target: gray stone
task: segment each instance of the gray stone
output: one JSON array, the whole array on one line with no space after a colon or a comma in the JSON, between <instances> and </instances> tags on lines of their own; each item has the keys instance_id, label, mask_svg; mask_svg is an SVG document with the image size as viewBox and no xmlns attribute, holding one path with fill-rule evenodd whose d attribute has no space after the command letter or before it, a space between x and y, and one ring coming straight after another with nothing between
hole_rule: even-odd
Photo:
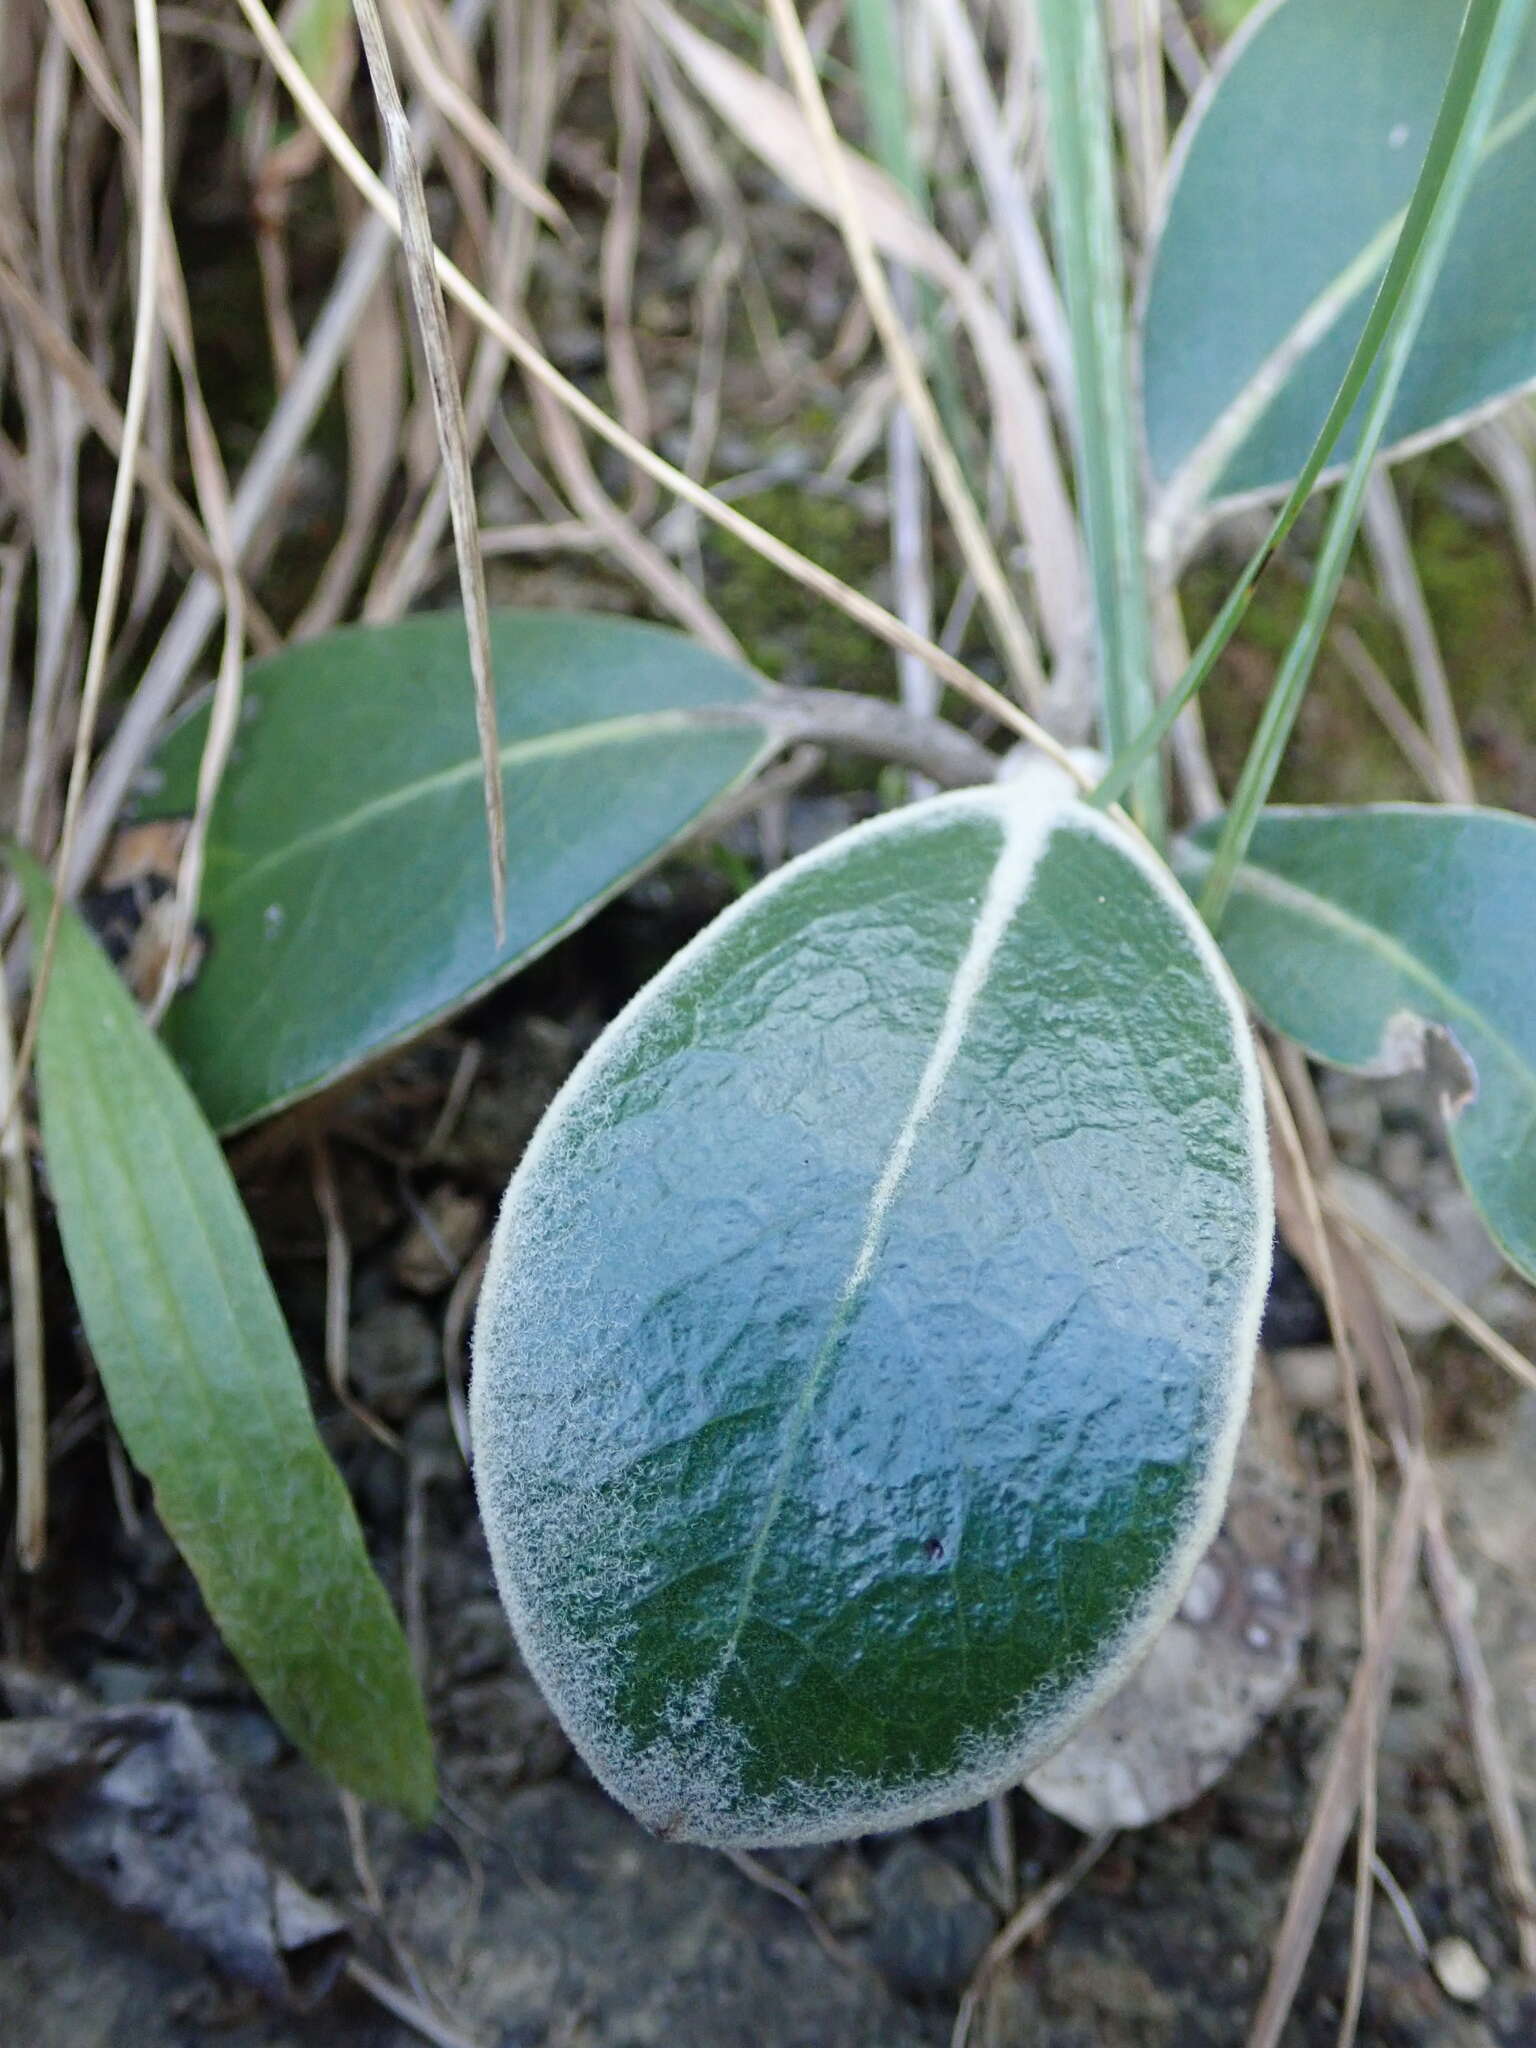
<instances>
[{"instance_id":1,"label":"gray stone","mask_svg":"<svg viewBox=\"0 0 1536 2048\"><path fill-rule=\"evenodd\" d=\"M951 1997L963 1990L997 1928L994 1914L950 1862L917 1837L907 1837L887 1858L874 1878L875 1920L871 1938L871 1955L893 1987L907 1995L927 1999Z\"/></svg>"},{"instance_id":2,"label":"gray stone","mask_svg":"<svg viewBox=\"0 0 1536 2048\"><path fill-rule=\"evenodd\" d=\"M362 1314L350 1331L348 1364L352 1383L360 1401L386 1420L399 1421L409 1415L421 1397L441 1380L442 1370L438 1334L425 1312L412 1302L386 1301Z\"/></svg>"}]
</instances>

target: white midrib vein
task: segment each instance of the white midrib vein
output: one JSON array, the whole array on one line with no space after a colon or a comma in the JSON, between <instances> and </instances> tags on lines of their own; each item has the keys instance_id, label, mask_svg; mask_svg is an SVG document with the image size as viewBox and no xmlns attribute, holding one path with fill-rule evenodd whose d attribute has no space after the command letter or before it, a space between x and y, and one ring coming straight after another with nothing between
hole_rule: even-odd
<instances>
[{"instance_id":1,"label":"white midrib vein","mask_svg":"<svg viewBox=\"0 0 1536 2048\"><path fill-rule=\"evenodd\" d=\"M836 1302L827 1333L808 1366L785 1432L766 1508L748 1556L733 1626L720 1660L722 1671L735 1656L749 1616L757 1580L814 1407L841 1341L882 1250L888 1218L908 1172L920 1136L954 1066L1002 941L1026 896L1044 847L1060 815L1060 806L1025 799L1022 791L1006 793L998 812L1004 839L946 1002L943 1018L910 1104L873 1189L860 1244Z\"/></svg>"}]
</instances>

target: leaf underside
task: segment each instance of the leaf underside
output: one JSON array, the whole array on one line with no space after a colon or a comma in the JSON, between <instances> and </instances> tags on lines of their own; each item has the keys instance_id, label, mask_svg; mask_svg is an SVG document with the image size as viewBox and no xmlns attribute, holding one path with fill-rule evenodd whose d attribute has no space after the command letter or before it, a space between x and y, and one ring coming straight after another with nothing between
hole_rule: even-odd
<instances>
[{"instance_id":1,"label":"leaf underside","mask_svg":"<svg viewBox=\"0 0 1536 2048\"><path fill-rule=\"evenodd\" d=\"M431 1742L404 1638L368 1557L347 1490L318 1438L298 1363L229 1168L191 1095L84 926L64 914L36 1048L43 1144L60 1231L82 1321L126 1449L154 1487L156 1510L196 1576L217 1626L280 1724L301 1749L348 1788L426 1819L435 1800ZM46 922L50 888L40 869L18 861L35 930Z\"/></svg>"},{"instance_id":2,"label":"leaf underside","mask_svg":"<svg viewBox=\"0 0 1536 2048\"><path fill-rule=\"evenodd\" d=\"M1244 1406L1269 1241L1267 1170L1250 1045L1220 964L1183 900L1093 813L1016 787L940 798L856 831L779 873L686 950L601 1039L553 1107L507 1194L482 1295L472 1392L477 1479L500 1586L533 1671L598 1776L652 1827L709 1842L808 1842L925 1817L1010 1784L1100 1698L1170 1609L1214 1524Z\"/></svg>"},{"instance_id":3,"label":"leaf underside","mask_svg":"<svg viewBox=\"0 0 1536 2048\"><path fill-rule=\"evenodd\" d=\"M1449 1139L1466 1186L1506 1256L1536 1279L1536 822L1494 810L1403 804L1333 810L1279 807L1262 813L1221 923L1220 942L1241 984L1265 1019L1320 1060L1365 1073L1398 1071L1434 1057L1424 1027L1448 1033L1458 1058L1446 1064ZM1208 862L1217 819L1181 848L1179 869L1195 886Z\"/></svg>"},{"instance_id":4,"label":"leaf underside","mask_svg":"<svg viewBox=\"0 0 1536 2048\"><path fill-rule=\"evenodd\" d=\"M497 947L486 871L482 778L464 629L459 613L413 617L396 625L348 629L290 649L248 671L243 727L213 816L200 909L211 943L197 983L171 1006L163 1035L217 1129L233 1130L340 1077L505 978L592 914L760 764L770 746L750 714L761 690L749 672L673 632L622 619L504 610L491 616L508 838L508 935ZM157 758L155 792L139 804L140 818L190 814L207 712L174 729ZM707 706L742 713L733 723L699 716Z\"/></svg>"},{"instance_id":5,"label":"leaf underside","mask_svg":"<svg viewBox=\"0 0 1536 2048\"><path fill-rule=\"evenodd\" d=\"M1224 56L1183 140L1151 271L1142 322L1144 421L1153 474L1166 487L1193 463L1222 419L1315 314L1316 327L1207 485L1205 496L1228 498L1280 490L1299 473L1341 381L1423 158L1465 8L1459 0L1282 0L1264 9ZM1467 415L1536 380L1536 273L1527 256L1536 231L1536 32L1525 43L1396 401L1386 438L1395 445L1459 432ZM1358 431L1353 422L1341 437L1336 459L1347 461Z\"/></svg>"}]
</instances>

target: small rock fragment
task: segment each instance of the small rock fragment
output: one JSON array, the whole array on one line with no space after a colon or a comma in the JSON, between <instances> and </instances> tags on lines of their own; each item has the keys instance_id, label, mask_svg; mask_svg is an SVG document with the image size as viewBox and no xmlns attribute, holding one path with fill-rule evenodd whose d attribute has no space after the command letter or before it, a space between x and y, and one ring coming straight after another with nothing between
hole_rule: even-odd
<instances>
[{"instance_id":1,"label":"small rock fragment","mask_svg":"<svg viewBox=\"0 0 1536 2048\"><path fill-rule=\"evenodd\" d=\"M402 1239L391 1262L395 1282L408 1291L426 1297L446 1290L485 1231L486 1209L483 1201L445 1184L434 1190L423 1206L423 1211Z\"/></svg>"},{"instance_id":2,"label":"small rock fragment","mask_svg":"<svg viewBox=\"0 0 1536 2048\"><path fill-rule=\"evenodd\" d=\"M440 1382L442 1370L438 1337L431 1322L422 1309L412 1302L384 1302L365 1312L352 1327L349 1339L349 1368L352 1384L364 1405L389 1422L407 1418L423 1395Z\"/></svg>"},{"instance_id":3,"label":"small rock fragment","mask_svg":"<svg viewBox=\"0 0 1536 2048\"><path fill-rule=\"evenodd\" d=\"M862 1857L853 1851L844 1851L836 1855L814 1878L810 1891L811 1900L824 1925L836 1936L862 1931L869 1926L874 1916L874 1903L871 1872Z\"/></svg>"},{"instance_id":4,"label":"small rock fragment","mask_svg":"<svg viewBox=\"0 0 1536 2048\"><path fill-rule=\"evenodd\" d=\"M1475 2004L1485 1997L1491 1985L1490 1974L1473 1946L1461 1936L1445 1937L1433 1945L1430 1959L1435 1976L1448 1996L1460 2003Z\"/></svg>"},{"instance_id":5,"label":"small rock fragment","mask_svg":"<svg viewBox=\"0 0 1536 2048\"><path fill-rule=\"evenodd\" d=\"M969 1981L996 1928L993 1913L950 1862L920 1840L910 1837L900 1842L874 1879L875 1918L872 1937L872 1957L894 1990L917 1998L945 1998L959 1992Z\"/></svg>"},{"instance_id":6,"label":"small rock fragment","mask_svg":"<svg viewBox=\"0 0 1536 2048\"><path fill-rule=\"evenodd\" d=\"M1272 1361L1276 1380L1283 1395L1291 1407L1302 1412L1327 1413L1336 1407L1341 1397L1338 1361L1334 1350L1329 1345L1306 1345L1275 1351Z\"/></svg>"}]
</instances>

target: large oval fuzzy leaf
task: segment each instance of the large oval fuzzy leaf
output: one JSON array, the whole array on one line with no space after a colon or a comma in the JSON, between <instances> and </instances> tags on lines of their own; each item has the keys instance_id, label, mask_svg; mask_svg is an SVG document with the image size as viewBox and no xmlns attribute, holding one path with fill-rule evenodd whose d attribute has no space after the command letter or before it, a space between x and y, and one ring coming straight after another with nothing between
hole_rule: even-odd
<instances>
[{"instance_id":1,"label":"large oval fuzzy leaf","mask_svg":"<svg viewBox=\"0 0 1536 2048\"><path fill-rule=\"evenodd\" d=\"M1202 500L1280 489L1299 473L1341 381L1419 170L1450 65L1465 0L1276 0L1259 8L1221 57L1181 134L1170 195L1150 275L1143 316L1143 376L1147 442L1154 476L1186 515ZM1536 236L1536 28L1528 35L1396 401L1387 436L1392 443L1421 442L1459 431L1470 414L1536 379L1536 274L1528 255ZM1351 424L1336 451L1347 460L1356 436Z\"/></svg>"},{"instance_id":2,"label":"large oval fuzzy leaf","mask_svg":"<svg viewBox=\"0 0 1536 2048\"><path fill-rule=\"evenodd\" d=\"M459 613L415 617L391 626L348 629L293 648L249 670L245 722L212 821L201 910L213 942L198 982L169 1011L164 1035L217 1129L232 1130L343 1075L524 965L614 895L764 758L769 742L750 714L761 693L753 675L674 632L617 618L503 610L491 618L508 837L508 932L497 947L486 867L486 829L465 630ZM164 818L192 811L206 713L179 725L158 755L156 789L139 814ZM700 717L711 706L738 717Z\"/></svg>"},{"instance_id":3,"label":"large oval fuzzy leaf","mask_svg":"<svg viewBox=\"0 0 1536 2048\"><path fill-rule=\"evenodd\" d=\"M345 1786L426 1819L434 1804L434 1770L424 1711L401 1630L368 1558L348 1493L317 1435L297 1360L227 1164L195 1101L84 926L64 914L36 1046L44 1156L79 1312L123 1441L154 1487L156 1509L196 1576L220 1631L278 1721L301 1749ZM49 883L33 863L17 861L35 930L48 915Z\"/></svg>"},{"instance_id":4,"label":"large oval fuzzy leaf","mask_svg":"<svg viewBox=\"0 0 1536 2048\"><path fill-rule=\"evenodd\" d=\"M1242 985L1266 1019L1318 1059L1364 1073L1393 1073L1437 1061L1452 1148L1468 1189L1506 1255L1536 1281L1536 821L1492 810L1403 804L1343 809L1270 809L1261 814L1221 922L1220 941ZM1180 848L1180 869L1198 886L1221 826L1217 819Z\"/></svg>"},{"instance_id":5,"label":"large oval fuzzy leaf","mask_svg":"<svg viewBox=\"0 0 1536 2048\"><path fill-rule=\"evenodd\" d=\"M600 1780L665 1833L717 1843L811 1841L920 1819L1012 1784L1113 1686L1172 1609L1216 1523L1246 1399L1270 1236L1267 1159L1247 1027L1213 945L1167 877L1045 769L1018 783L938 798L856 830L777 873L686 949L598 1042L551 1109L504 1201L482 1295L471 1397L478 1489L502 1593L533 1671Z\"/></svg>"}]
</instances>

